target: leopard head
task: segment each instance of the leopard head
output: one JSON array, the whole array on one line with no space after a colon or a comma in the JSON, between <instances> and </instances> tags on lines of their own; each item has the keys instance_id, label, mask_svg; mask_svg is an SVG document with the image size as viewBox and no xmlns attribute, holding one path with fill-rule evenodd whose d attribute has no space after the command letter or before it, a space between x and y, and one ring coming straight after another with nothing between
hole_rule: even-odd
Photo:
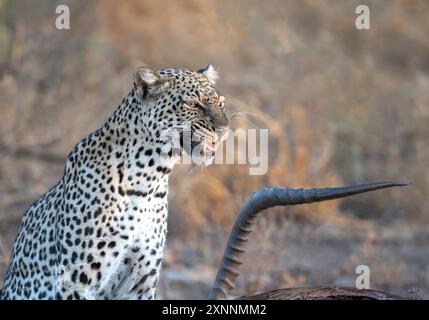
<instances>
[{"instance_id":1,"label":"leopard head","mask_svg":"<svg viewBox=\"0 0 429 320\"><path fill-rule=\"evenodd\" d=\"M152 140L156 143L168 143L176 150L187 153L195 164L207 165L213 162L216 150L220 141L226 139L229 127L229 120L225 112L225 99L215 86L218 76L216 71L211 64L196 71L185 69L161 69L157 71L147 67L141 67L134 72L134 91L144 112L144 125Z\"/></svg>"}]
</instances>

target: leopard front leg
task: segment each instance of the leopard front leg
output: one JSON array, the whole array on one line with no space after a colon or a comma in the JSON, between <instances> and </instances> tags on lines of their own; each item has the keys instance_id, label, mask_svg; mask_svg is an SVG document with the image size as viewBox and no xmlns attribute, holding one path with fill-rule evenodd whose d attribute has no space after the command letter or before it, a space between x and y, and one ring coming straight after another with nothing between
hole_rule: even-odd
<instances>
[{"instance_id":1,"label":"leopard front leg","mask_svg":"<svg viewBox=\"0 0 429 320\"><path fill-rule=\"evenodd\" d=\"M152 260L149 259L138 264L136 270L138 270L132 278L135 280L131 288L127 293L124 298L131 300L152 300L156 298L156 290L160 272L162 257L157 258Z\"/></svg>"}]
</instances>

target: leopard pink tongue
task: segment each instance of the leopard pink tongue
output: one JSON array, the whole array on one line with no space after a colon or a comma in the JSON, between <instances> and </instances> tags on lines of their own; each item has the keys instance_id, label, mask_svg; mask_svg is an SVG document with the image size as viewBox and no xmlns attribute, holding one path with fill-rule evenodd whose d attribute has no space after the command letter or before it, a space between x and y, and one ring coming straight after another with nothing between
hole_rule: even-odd
<instances>
[{"instance_id":1,"label":"leopard pink tongue","mask_svg":"<svg viewBox=\"0 0 429 320\"><path fill-rule=\"evenodd\" d=\"M217 147L217 144L214 142L209 142L205 144L206 148L211 151L216 151Z\"/></svg>"}]
</instances>

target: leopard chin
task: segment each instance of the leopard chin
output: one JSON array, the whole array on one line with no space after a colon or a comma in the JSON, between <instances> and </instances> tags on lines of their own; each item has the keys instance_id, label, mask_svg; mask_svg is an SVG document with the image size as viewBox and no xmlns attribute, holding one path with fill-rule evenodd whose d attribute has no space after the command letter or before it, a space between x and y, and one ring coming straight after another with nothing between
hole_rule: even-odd
<instances>
[{"instance_id":1,"label":"leopard chin","mask_svg":"<svg viewBox=\"0 0 429 320\"><path fill-rule=\"evenodd\" d=\"M215 157L213 156L210 157L200 158L196 161L195 162L193 158L192 162L189 165L188 169L187 170L188 173L192 173L192 170L196 167L200 165L200 166L207 167L214 163L214 161Z\"/></svg>"}]
</instances>

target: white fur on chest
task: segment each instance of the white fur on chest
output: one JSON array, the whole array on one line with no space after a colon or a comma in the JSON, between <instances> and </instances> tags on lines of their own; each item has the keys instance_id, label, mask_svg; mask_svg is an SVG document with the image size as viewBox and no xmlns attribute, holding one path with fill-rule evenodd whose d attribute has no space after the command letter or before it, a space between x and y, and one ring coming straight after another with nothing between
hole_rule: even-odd
<instances>
[{"instance_id":1,"label":"white fur on chest","mask_svg":"<svg viewBox=\"0 0 429 320\"><path fill-rule=\"evenodd\" d=\"M135 292L134 287L146 276L148 282L142 285L142 290L150 289L147 295L154 295L154 289L152 287L158 278L165 245L167 228L167 197L161 199L157 199L152 197L150 201L136 197L128 197L124 203L123 201L124 211L114 213L122 218L118 219L115 229L121 230L116 240L119 247L119 255L107 269L101 287L105 289L105 293L112 298L123 299L132 299ZM128 238L125 240L119 236L126 234Z\"/></svg>"}]
</instances>

